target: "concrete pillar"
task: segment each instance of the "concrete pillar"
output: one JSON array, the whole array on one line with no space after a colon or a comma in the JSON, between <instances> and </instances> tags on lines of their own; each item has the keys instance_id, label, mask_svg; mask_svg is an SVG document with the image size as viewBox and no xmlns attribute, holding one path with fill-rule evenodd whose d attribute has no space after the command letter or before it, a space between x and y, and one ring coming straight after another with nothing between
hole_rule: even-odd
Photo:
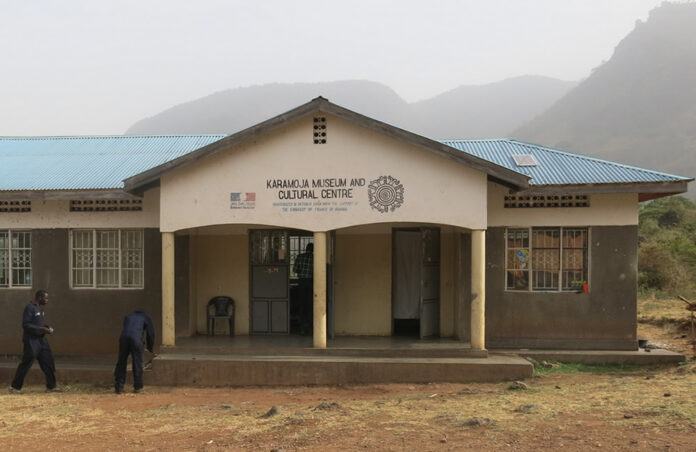
<instances>
[{"instance_id":1,"label":"concrete pillar","mask_svg":"<svg viewBox=\"0 0 696 452\"><path fill-rule=\"evenodd\" d=\"M162 345L171 346L175 346L175 253L174 232L163 232L162 235Z\"/></svg>"},{"instance_id":2,"label":"concrete pillar","mask_svg":"<svg viewBox=\"0 0 696 452\"><path fill-rule=\"evenodd\" d=\"M473 230L471 234L471 340L471 347L475 350L485 350L485 230Z\"/></svg>"},{"instance_id":3,"label":"concrete pillar","mask_svg":"<svg viewBox=\"0 0 696 452\"><path fill-rule=\"evenodd\" d=\"M326 316L327 309L326 292L327 233L325 232L314 232L314 239L313 278L313 344L314 348L326 348L327 339Z\"/></svg>"}]
</instances>

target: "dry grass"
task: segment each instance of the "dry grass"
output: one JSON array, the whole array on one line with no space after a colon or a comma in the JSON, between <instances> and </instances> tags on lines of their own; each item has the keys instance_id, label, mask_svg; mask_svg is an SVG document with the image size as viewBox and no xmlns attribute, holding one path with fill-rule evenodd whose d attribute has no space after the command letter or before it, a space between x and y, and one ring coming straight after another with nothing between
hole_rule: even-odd
<instances>
[{"instance_id":1,"label":"dry grass","mask_svg":"<svg viewBox=\"0 0 696 452\"><path fill-rule=\"evenodd\" d=\"M678 368L640 369L616 372L615 368L596 368L590 372L580 372L570 367L528 381L529 390L508 390L509 384L384 385L376 392L374 386L356 387L346 391L339 388L294 388L291 393L270 389L219 389L153 388L147 394L118 396L88 386L76 387L63 394L46 394L33 387L23 395L0 395L0 443L9 444L9 450L22 449L36 440L49 441L54 449L89 448L97 446L105 450L120 450L134 446L143 446L147 449L219 450L229 448L261 450L339 449L428 450L464 444L515 445L524 450L542 437L577 445L590 440L607 445L607 437L617 436L618 441L644 441L645 446L652 445L644 436L672 438L672 450L678 450L696 436L696 363ZM267 418L263 415L274 405L280 408L278 414Z\"/></svg>"},{"instance_id":2,"label":"dry grass","mask_svg":"<svg viewBox=\"0 0 696 452\"><path fill-rule=\"evenodd\" d=\"M86 385L69 387L64 394L45 394L40 387L30 387L21 395L0 395L0 442L5 450L24 450L42 443L53 450L264 450L492 450L508 448L514 450L610 449L615 450L693 450L696 426L696 363L676 367L648 368L641 367L561 365L548 370L540 369L535 378L527 380L527 390L509 390L509 383L408 385L374 385L350 387L243 388L233 389L151 388L144 394L116 396L106 389ZM687 314L680 301L641 300L640 315L655 319L679 319ZM264 417L272 406L278 407L278 414Z\"/></svg>"},{"instance_id":3,"label":"dry grass","mask_svg":"<svg viewBox=\"0 0 696 452\"><path fill-rule=\"evenodd\" d=\"M677 299L665 299L647 298L638 300L638 318L639 322L657 324L655 323L674 322L681 322L689 319L690 312L685 309L686 304L682 301Z\"/></svg>"}]
</instances>

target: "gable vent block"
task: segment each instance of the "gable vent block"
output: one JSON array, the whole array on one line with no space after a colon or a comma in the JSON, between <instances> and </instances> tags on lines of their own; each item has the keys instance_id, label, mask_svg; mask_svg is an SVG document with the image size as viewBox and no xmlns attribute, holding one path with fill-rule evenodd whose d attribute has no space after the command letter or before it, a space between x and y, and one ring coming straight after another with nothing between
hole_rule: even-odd
<instances>
[{"instance_id":1,"label":"gable vent block","mask_svg":"<svg viewBox=\"0 0 696 452\"><path fill-rule=\"evenodd\" d=\"M538 166L538 163L534 156L530 154L521 154L519 155L512 155L512 157L515 162L517 166L524 167L534 167Z\"/></svg>"},{"instance_id":2,"label":"gable vent block","mask_svg":"<svg viewBox=\"0 0 696 452\"><path fill-rule=\"evenodd\" d=\"M313 144L325 144L327 141L327 124L326 117L313 117Z\"/></svg>"}]
</instances>

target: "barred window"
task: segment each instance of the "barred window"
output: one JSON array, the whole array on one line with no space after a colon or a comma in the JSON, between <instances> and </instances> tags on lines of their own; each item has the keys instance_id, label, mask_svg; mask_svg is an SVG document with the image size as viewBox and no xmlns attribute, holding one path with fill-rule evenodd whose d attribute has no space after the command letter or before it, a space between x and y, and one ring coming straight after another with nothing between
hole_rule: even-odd
<instances>
[{"instance_id":1,"label":"barred window","mask_svg":"<svg viewBox=\"0 0 696 452\"><path fill-rule=\"evenodd\" d=\"M143 230L119 230L71 230L71 288L142 288L144 284L144 261Z\"/></svg>"},{"instance_id":2,"label":"barred window","mask_svg":"<svg viewBox=\"0 0 696 452\"><path fill-rule=\"evenodd\" d=\"M579 291L587 283L588 267L588 228L535 227L533 228L507 228L506 233L506 290L541 291Z\"/></svg>"},{"instance_id":3,"label":"barred window","mask_svg":"<svg viewBox=\"0 0 696 452\"><path fill-rule=\"evenodd\" d=\"M0 230L0 287L31 287L32 283L31 252L31 232L18 230Z\"/></svg>"}]
</instances>

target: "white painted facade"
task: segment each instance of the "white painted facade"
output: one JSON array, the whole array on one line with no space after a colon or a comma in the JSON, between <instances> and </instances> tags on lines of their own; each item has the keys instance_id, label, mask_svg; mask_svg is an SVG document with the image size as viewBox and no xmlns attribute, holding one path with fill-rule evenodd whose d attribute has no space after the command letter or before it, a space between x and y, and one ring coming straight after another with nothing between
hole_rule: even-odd
<instances>
[{"instance_id":1,"label":"white painted facade","mask_svg":"<svg viewBox=\"0 0 696 452\"><path fill-rule=\"evenodd\" d=\"M319 145L312 143L312 118L305 118L269 133L252 142L218 153L163 174L161 180L161 194L160 227L162 231L174 231L208 225L227 224L254 224L285 227L314 231L325 231L365 224L402 222L416 222L451 225L471 229L484 229L486 225L486 174L409 144L405 144L337 118L328 116L328 143ZM370 207L368 185L382 176L393 176L403 187L403 203L395 210L383 213ZM286 191L281 188L269 188L269 181L307 181L317 199L283 199ZM351 194L344 198L322 198L322 189L312 187L313 183L326 179L344 179ZM244 208L231 208L230 193L255 193L255 201ZM354 180L364 185L350 186Z\"/></svg>"}]
</instances>

